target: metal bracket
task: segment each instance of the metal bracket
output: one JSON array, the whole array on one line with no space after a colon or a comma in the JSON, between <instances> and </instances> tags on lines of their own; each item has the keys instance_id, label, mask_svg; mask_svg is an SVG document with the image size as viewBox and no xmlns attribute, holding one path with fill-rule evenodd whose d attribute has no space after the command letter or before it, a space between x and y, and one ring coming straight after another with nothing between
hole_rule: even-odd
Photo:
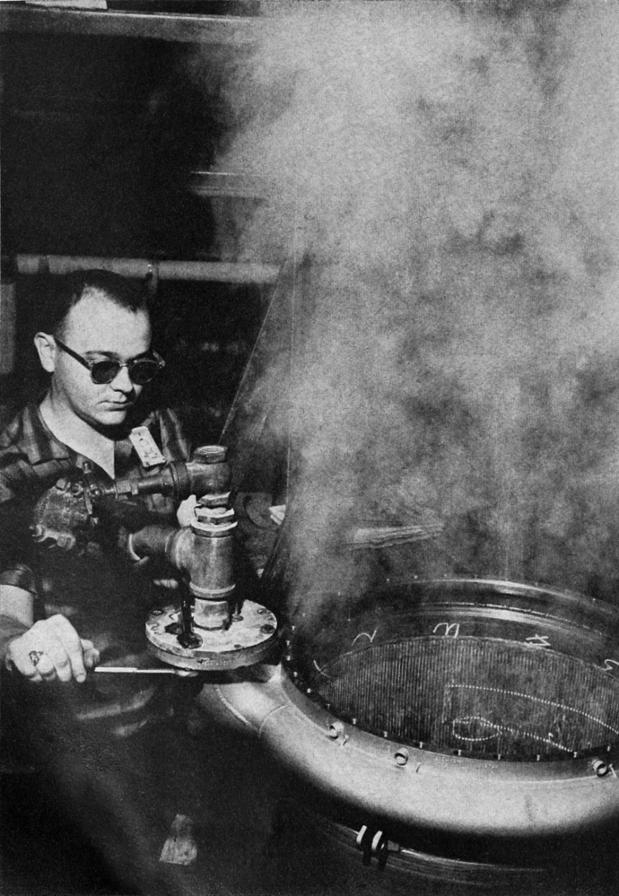
<instances>
[{"instance_id":1,"label":"metal bracket","mask_svg":"<svg viewBox=\"0 0 619 896\"><path fill-rule=\"evenodd\" d=\"M355 843L357 847L362 853L362 860L364 865L371 865L372 859L376 859L378 868L381 869L385 868L389 853L389 842L383 831L363 824L357 833Z\"/></svg>"}]
</instances>

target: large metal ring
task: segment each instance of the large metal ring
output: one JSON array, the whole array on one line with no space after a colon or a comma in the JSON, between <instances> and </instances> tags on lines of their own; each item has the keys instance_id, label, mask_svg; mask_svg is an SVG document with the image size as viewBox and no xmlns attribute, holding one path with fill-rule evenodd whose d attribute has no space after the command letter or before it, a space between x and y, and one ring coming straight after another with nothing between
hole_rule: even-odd
<instances>
[{"instance_id":1,"label":"large metal ring","mask_svg":"<svg viewBox=\"0 0 619 896\"><path fill-rule=\"evenodd\" d=\"M32 650L28 654L31 662L33 666L37 666L39 662L41 657L44 655L44 651Z\"/></svg>"}]
</instances>

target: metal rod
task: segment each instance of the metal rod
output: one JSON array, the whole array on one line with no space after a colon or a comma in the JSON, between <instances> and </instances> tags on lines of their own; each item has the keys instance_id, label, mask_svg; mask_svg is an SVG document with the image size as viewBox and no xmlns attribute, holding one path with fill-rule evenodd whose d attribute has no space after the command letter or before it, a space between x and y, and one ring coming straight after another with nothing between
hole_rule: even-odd
<instances>
[{"instance_id":1,"label":"metal rod","mask_svg":"<svg viewBox=\"0 0 619 896\"><path fill-rule=\"evenodd\" d=\"M157 675L172 675L184 677L192 676L198 674L190 670L179 669L174 667L164 668L143 668L131 666L97 666L93 671L96 673L119 674L134 674Z\"/></svg>"},{"instance_id":2,"label":"metal rod","mask_svg":"<svg viewBox=\"0 0 619 896\"><path fill-rule=\"evenodd\" d=\"M159 280L168 280L271 284L275 282L279 273L278 265L258 263L187 261L152 261L147 259L35 254L16 254L15 261L18 274L34 275L46 272L53 274L64 274L76 269L89 269L98 268L108 270L128 277L143 278L150 274L155 274Z\"/></svg>"}]
</instances>

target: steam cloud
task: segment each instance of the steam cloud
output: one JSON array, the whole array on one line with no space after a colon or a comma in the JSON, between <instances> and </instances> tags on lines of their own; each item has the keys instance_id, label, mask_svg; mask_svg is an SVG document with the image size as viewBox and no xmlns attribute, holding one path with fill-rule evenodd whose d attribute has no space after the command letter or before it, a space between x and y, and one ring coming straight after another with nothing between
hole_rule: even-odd
<instances>
[{"instance_id":1,"label":"steam cloud","mask_svg":"<svg viewBox=\"0 0 619 896\"><path fill-rule=\"evenodd\" d=\"M619 577L619 312L617 285L618 208L617 127L619 8L602 0L571 2L421 2L266 3L263 35L255 51L229 82L229 100L236 125L219 167L268 178L274 186L270 201L241 222L243 256L248 259L310 258L309 277L303 292L304 339L290 385L295 441L298 452L296 558L307 577L331 536L352 522L424 523L443 521L447 527L437 549L440 570L545 582L613 598Z\"/></svg>"}]
</instances>

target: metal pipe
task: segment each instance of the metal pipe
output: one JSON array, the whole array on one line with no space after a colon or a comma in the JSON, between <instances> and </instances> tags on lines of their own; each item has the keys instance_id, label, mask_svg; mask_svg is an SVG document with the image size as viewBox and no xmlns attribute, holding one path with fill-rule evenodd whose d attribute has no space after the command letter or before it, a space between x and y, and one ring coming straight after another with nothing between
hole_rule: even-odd
<instances>
[{"instance_id":1,"label":"metal pipe","mask_svg":"<svg viewBox=\"0 0 619 896\"><path fill-rule=\"evenodd\" d=\"M17 273L25 275L36 275L41 273L64 274L77 269L104 269L124 276L139 279L153 274L159 280L271 284L276 282L279 272L279 266L270 264L243 262L169 261L155 261L137 258L116 258L93 256L85 256L34 254L22 254L16 254L15 261Z\"/></svg>"},{"instance_id":2,"label":"metal pipe","mask_svg":"<svg viewBox=\"0 0 619 896\"><path fill-rule=\"evenodd\" d=\"M263 26L257 18L238 16L219 16L171 13L135 12L111 9L102 11L96 10L57 9L46 6L42 8L24 8L21 3L4 8L4 2L0 7L0 32L11 32L63 34L91 34L121 37L133 37L205 43L226 47L246 45L255 41Z\"/></svg>"},{"instance_id":3,"label":"metal pipe","mask_svg":"<svg viewBox=\"0 0 619 896\"><path fill-rule=\"evenodd\" d=\"M129 536L130 540L129 543L132 551L140 558L151 556L165 556L178 532L182 531L171 525L153 524L144 527L134 532Z\"/></svg>"},{"instance_id":4,"label":"metal pipe","mask_svg":"<svg viewBox=\"0 0 619 896\"><path fill-rule=\"evenodd\" d=\"M133 478L119 479L110 485L96 483L95 499L108 497L119 498L129 496L156 494L171 496L177 501L181 501L193 494L203 497L207 504L209 498L227 500L230 483L229 467L225 462L209 464L201 462L195 455L187 462L170 462L156 473L147 474L139 479Z\"/></svg>"},{"instance_id":5,"label":"metal pipe","mask_svg":"<svg viewBox=\"0 0 619 896\"><path fill-rule=\"evenodd\" d=\"M304 792L328 798L362 817L389 817L394 826L452 837L478 838L484 849L502 849L508 840L519 850L539 837L566 837L604 830L619 819L619 779L610 774L600 778L588 761L539 763L472 760L407 746L407 763L401 761L402 744L366 733L346 723L344 736L332 737L332 726L340 721L298 692L280 666L266 682L247 679L204 685L197 700L209 719L253 733L300 783Z\"/></svg>"}]
</instances>

